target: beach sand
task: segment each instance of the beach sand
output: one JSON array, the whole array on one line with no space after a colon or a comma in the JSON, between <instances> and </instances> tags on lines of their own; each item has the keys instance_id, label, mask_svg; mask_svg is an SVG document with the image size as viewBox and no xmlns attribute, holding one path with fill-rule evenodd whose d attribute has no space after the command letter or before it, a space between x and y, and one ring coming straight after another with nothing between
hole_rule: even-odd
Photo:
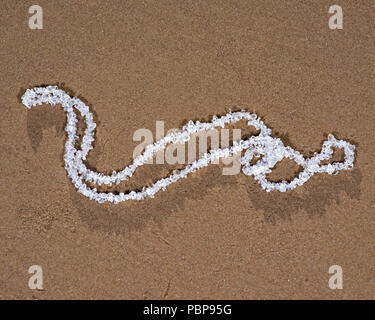
<instances>
[{"instance_id":1,"label":"beach sand","mask_svg":"<svg viewBox=\"0 0 375 320\"><path fill-rule=\"evenodd\" d=\"M375 6L373 1L338 1L344 12L344 30L330 30L328 25L330 1L278 1L267 5L261 1L78 1L37 0L37 4L43 8L43 30L30 30L28 24L30 2L1 0L0 121L0 204L0 299L374 299L375 175L374 171L375 149L374 26ZM243 174L222 175L222 165L212 165L173 185L153 199L117 204L99 204L77 193L67 175L63 160L66 116L61 107L42 106L28 111L19 100L26 89L43 85L57 85L86 102L94 114L97 125L95 143L87 162L90 168L109 173L131 163L134 148L140 143L133 141L133 133L142 127L155 132L155 122L163 119L166 129L181 128L189 119L207 121L214 115L225 115L229 109L256 112L283 142L309 157L320 150L329 133L356 145L356 158L353 171L341 171L338 175L317 174L301 187L285 193L263 191L254 179ZM122 187L126 190L149 184L166 175L173 167L165 165L147 165ZM333 290L328 287L329 267L337 264L343 269L343 290ZM32 264L43 268L43 290L31 290L28 284ZM298 168L289 163L279 165L274 179L294 176Z\"/></svg>"}]
</instances>

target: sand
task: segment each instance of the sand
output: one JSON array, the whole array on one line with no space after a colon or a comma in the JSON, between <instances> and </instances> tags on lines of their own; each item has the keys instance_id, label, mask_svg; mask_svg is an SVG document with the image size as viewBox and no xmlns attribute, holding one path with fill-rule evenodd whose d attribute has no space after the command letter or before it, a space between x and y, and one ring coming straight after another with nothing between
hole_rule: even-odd
<instances>
[{"instance_id":1,"label":"sand","mask_svg":"<svg viewBox=\"0 0 375 320\"><path fill-rule=\"evenodd\" d=\"M30 30L28 26L28 4L23 1L1 1L0 120L0 203L0 299L374 299L374 237L375 231L374 168L375 153L374 24L375 7L372 1L340 1L344 14L344 30L328 29L328 1L278 1L267 6L261 1L96 1L38 1L44 12L43 30ZM28 111L19 100L27 87L56 84L84 100L94 113L97 125L95 147L88 157L88 166L104 172L121 169L131 162L133 150L140 143L133 141L133 133L142 127L155 131L155 120L164 120L166 129L182 127L189 119L208 121L214 114L223 115L230 109L256 112L282 141L308 157L318 151L329 133L357 145L354 170L341 172L337 175L317 174L296 191L265 193L253 178L242 175L222 176L222 165L213 165L171 186L153 199L117 204L98 204L77 193L66 173L63 161L66 116L61 108L47 105ZM174 167L167 165L149 165L139 171L130 182L120 185L122 191L142 186L166 175ZM331 290L328 285L330 265L340 265L343 270L343 290ZM31 265L40 265L43 270L43 290L31 290L28 285ZM299 168L287 162L280 165L273 179L293 178Z\"/></svg>"}]
</instances>

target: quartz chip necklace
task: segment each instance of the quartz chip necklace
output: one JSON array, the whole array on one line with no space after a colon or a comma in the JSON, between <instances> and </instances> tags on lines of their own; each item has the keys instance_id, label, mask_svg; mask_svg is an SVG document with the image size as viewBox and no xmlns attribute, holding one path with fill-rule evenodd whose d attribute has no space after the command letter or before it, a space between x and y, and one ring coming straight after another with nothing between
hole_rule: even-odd
<instances>
[{"instance_id":1,"label":"quartz chip necklace","mask_svg":"<svg viewBox=\"0 0 375 320\"><path fill-rule=\"evenodd\" d=\"M214 116L210 122L189 121L181 130L170 133L163 138L147 146L142 154L136 157L130 165L120 171L114 171L109 175L90 170L84 163L89 152L93 147L95 124L88 106L76 97L72 97L64 91L55 86L29 88L22 97L22 102L28 109L43 104L55 105L60 103L67 114L67 121L65 129L68 137L65 146L64 162L67 173L78 192L91 199L100 203L111 202L115 204L130 200L142 200L148 197L152 198L161 190L166 190L167 186L183 178L187 178L189 174L207 166L212 162L221 158L229 157L246 150L240 160L242 165L242 172L246 175L252 175L264 190L268 192L273 191L286 192L304 184L316 173L336 174L340 171L352 169L355 157L355 146L347 141L336 139L332 134L328 135L328 140L323 143L321 152L307 159L300 153L289 146L285 146L280 139L271 136L271 131L256 114L252 114L246 111L230 112L220 117ZM132 191L125 193L100 192L95 188L90 187L85 183L94 183L98 185L107 185L118 184L124 180L128 180L138 168L154 157L157 152L164 149L171 143L185 143L190 140L191 135L198 132L212 130L218 127L224 128L226 124L235 123L243 119L247 120L247 125L251 126L260 131L259 135L250 137L243 140L235 141L231 147L214 149L204 154L197 160L189 164L183 170L176 170L170 175L157 181L150 186L143 187L141 191ZM266 175L271 173L276 164L285 158L291 159L304 169L292 181L272 182L266 179ZM74 109L79 112L87 125L81 142L80 149L76 149L77 133L77 124L78 120ZM327 164L321 164L322 161L331 159L333 154L333 147L344 150L344 161ZM250 164L254 156L261 157L254 165Z\"/></svg>"}]
</instances>

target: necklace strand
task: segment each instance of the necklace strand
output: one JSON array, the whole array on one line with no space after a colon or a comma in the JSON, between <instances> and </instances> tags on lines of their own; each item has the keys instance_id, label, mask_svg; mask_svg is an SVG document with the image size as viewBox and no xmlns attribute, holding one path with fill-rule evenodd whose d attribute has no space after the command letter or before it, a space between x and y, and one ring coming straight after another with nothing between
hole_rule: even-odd
<instances>
[{"instance_id":1,"label":"necklace strand","mask_svg":"<svg viewBox=\"0 0 375 320\"><path fill-rule=\"evenodd\" d=\"M136 157L131 165L120 171L114 171L109 175L90 170L84 163L89 152L93 147L95 124L93 120L93 116L88 107L77 97L71 97L64 91L55 86L28 88L22 98L23 104L28 108L44 104L56 105L60 103L67 114L67 123L65 128L68 138L65 145L65 152L64 156L65 168L77 191L90 199L100 203L109 202L116 203L132 200L142 200L148 197L152 198L161 190L166 190L167 186L208 165L218 159L232 156L246 149L244 156L240 159L243 173L256 179L263 189L268 192L276 190L282 192L292 190L308 181L313 174L318 173L336 174L340 171L353 168L355 146L343 140L337 140L332 134L328 135L328 140L324 142L320 153L315 153L313 157L306 159L297 151L288 146L286 148L279 138L271 137L271 131L256 114L252 114L243 110L238 112L230 112L220 117L214 116L210 122L189 121L180 131L170 133L163 138L147 146L142 154ZM100 192L95 188L89 187L85 182L111 186L119 183L130 178L138 167L142 166L160 150L165 149L170 143L185 143L189 141L192 134L203 131L212 130L219 127L223 128L228 124L237 122L244 119L248 120L247 124L260 131L259 135L243 140L235 141L231 147L211 150L181 170L175 170L170 176L160 179L150 186L143 187L141 191L131 191L127 193L115 194L111 192ZM284 158L293 160L302 167L303 171L291 181L273 182L267 180L266 175L270 173L276 164ZM78 138L77 133L77 118L74 108L79 112L85 122L86 127L79 150L74 147ZM344 150L345 156L343 162L336 162L321 166L320 161L332 159L333 147ZM255 165L249 165L254 156L263 156Z\"/></svg>"}]
</instances>

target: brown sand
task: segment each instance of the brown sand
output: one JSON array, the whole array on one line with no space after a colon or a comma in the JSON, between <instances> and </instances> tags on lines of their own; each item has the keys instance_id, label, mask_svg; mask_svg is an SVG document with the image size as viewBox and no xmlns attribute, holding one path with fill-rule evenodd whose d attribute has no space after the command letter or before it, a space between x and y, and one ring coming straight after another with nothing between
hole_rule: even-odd
<instances>
[{"instance_id":1,"label":"brown sand","mask_svg":"<svg viewBox=\"0 0 375 320\"><path fill-rule=\"evenodd\" d=\"M328 1L276 1L266 7L263 1L110 1L36 1L44 10L44 30L28 29L28 1L2 0L1 5L0 167L1 181L0 204L0 298L53 299L71 298L140 299L230 298L247 299L279 298L338 299L346 298L375 299L374 274L374 238L375 230L374 169L375 151L374 26L375 6L373 1L337 1L344 9L344 29L333 31L328 28ZM26 88L45 84L58 84L89 103L97 122L95 149L89 154L88 165L103 172L120 169L131 162L133 149L138 143L132 140L133 132L141 127L155 130L155 120L165 120L166 129L180 127L189 119L209 120L213 114L225 114L229 108L255 111L284 142L307 156L318 150L329 132L358 146L355 169L334 175L316 175L306 184L293 192L265 193L251 176L222 176L220 166L214 165L173 186L153 199L116 205L98 204L78 194L68 178L63 164L65 115L61 108L41 107L28 112L19 101ZM148 183L168 172L164 165L146 167L127 187ZM36 292L28 288L28 267L41 264L44 274L44 289ZM332 290L328 288L329 266L339 264L344 271L344 290ZM279 166L275 179L288 177L294 168L287 163Z\"/></svg>"}]
</instances>

